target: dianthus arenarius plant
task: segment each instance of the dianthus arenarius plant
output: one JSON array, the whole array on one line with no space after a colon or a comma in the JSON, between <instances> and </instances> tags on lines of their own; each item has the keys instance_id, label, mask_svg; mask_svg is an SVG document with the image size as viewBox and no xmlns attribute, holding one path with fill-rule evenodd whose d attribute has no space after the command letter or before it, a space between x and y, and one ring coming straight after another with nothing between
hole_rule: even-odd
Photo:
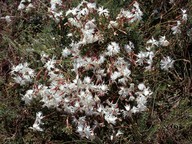
<instances>
[{"instance_id":1,"label":"dianthus arenarius plant","mask_svg":"<svg viewBox=\"0 0 192 144\"><path fill-rule=\"evenodd\" d=\"M64 15L56 15L58 11L57 7L61 5L61 0L52 4L51 10L53 14L52 17L56 22L65 17L69 20L65 25L70 31L67 36L72 42L62 50L62 57L58 61L56 56L50 57L43 51L41 55L41 61L44 65L43 69L47 72L47 78L46 82L38 82L40 74L34 70L30 68L28 63L20 64L13 67L11 72L14 77L15 82L21 85L25 85L29 83L34 83L32 88L27 90L22 99L26 104L30 104L31 101L38 98L43 103L43 107L55 108L68 114L74 121L70 123L76 128L76 132L82 137L93 140L96 134L95 129L99 127L112 128L121 124L129 115L142 112L147 110L147 101L153 94L148 85L147 80L137 79L137 76L132 75L136 69L141 72L153 70L155 66L153 61L156 54L156 50L161 47L167 47L169 43L164 36L159 36L159 41L152 38L146 42L142 51L136 51L135 44L128 40L126 44L121 43L121 39L118 39L119 33L126 35L125 25L127 26L138 23L142 20L143 13L140 8L138 2L134 1L127 10L121 9L115 20L111 20L110 13L106 8L96 6L96 3L90 3L85 1L81 2L78 6L68 10ZM164 58L159 65L160 69L169 70L173 65L174 61L170 57ZM37 131L44 131L40 126L43 117L40 111L32 128ZM122 134L120 129L115 136ZM67 73L62 70L65 65Z\"/></svg>"}]
</instances>

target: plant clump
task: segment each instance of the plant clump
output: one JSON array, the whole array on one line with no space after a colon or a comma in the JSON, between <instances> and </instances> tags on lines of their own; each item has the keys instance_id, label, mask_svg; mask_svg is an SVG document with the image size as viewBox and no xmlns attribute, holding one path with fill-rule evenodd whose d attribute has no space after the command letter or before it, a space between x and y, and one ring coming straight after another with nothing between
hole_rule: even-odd
<instances>
[{"instance_id":1,"label":"plant clump","mask_svg":"<svg viewBox=\"0 0 192 144\"><path fill-rule=\"evenodd\" d=\"M96 140L100 135L99 131L103 130L109 132L110 137L107 139L112 140L118 138L126 133L124 128L129 124L128 119L135 115L149 111L148 103L155 99L158 92L153 86L155 75L162 73L169 75L178 62L176 58L164 52L170 47L171 43L170 36L163 30L155 35L145 36L143 31L147 25L145 25L146 15L138 1L134 1L126 8L122 8L117 15L112 17L109 9L94 2L89 2L84 0L75 7L71 7L64 11L64 3L60 0L51 0L47 7L46 16L41 16L49 20L54 28L61 31L64 27L65 31L59 34L54 29L50 30L47 37L51 39L43 38L38 39L40 33L26 38L31 40L29 45L25 46L30 59L34 58L34 62L28 61L23 58L21 63L13 64L10 73L14 83L21 89L21 100L25 102L26 107L30 107L36 103L40 106L39 112L36 113L36 118L34 124L28 128L34 131L42 133L46 132L49 115L44 114L43 108L50 111L55 110L61 115L65 117L65 122L62 122L65 129L60 130L70 135L73 133L77 133L79 137L91 140ZM180 16L175 18L174 24L166 28L173 37L178 37L182 32L182 27L184 27L188 19L187 10L181 9ZM32 12L35 8L32 1L28 0L22 0L19 4L17 10L26 14ZM12 17L6 15L4 18L8 24L12 22ZM56 45L50 45L42 44L41 42L49 43L50 41L54 41ZM39 43L41 49L36 50ZM58 37L53 37L56 33ZM63 38L66 43L62 42Z\"/></svg>"}]
</instances>

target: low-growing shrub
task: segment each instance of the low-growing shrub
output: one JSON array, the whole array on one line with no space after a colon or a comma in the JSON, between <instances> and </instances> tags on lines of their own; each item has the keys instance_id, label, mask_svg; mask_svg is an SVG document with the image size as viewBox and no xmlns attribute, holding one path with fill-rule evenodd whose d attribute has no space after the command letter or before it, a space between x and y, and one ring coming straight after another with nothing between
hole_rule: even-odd
<instances>
[{"instance_id":1,"label":"low-growing shrub","mask_svg":"<svg viewBox=\"0 0 192 144\"><path fill-rule=\"evenodd\" d=\"M35 1L23 0L18 3L16 16L5 16L0 18L17 31L21 31L19 36L15 37L3 36L3 40L4 44L9 44L12 48L13 59L8 62L9 71L8 86L15 95L20 95L19 99L25 104L20 104L26 111L21 115L30 121L28 122L23 118L19 124L24 130L20 134L23 138L22 142L37 142L41 138L41 142L48 143L52 141L81 143L83 142L108 143L111 141L115 143L144 142L158 142L162 141L168 144L169 140L164 141L164 129L158 130L169 122L169 116L163 124L161 122L166 116L160 112L165 109L171 109L162 104L171 105L169 99L176 98L180 98L173 102L173 110L179 106L181 100L184 104L189 99L191 91L190 90L191 63L189 57L191 51L182 47L189 45L191 40L189 39L190 33L186 31L188 28L189 19L188 12L184 7L177 7L178 1L161 2L161 8L155 9L147 7L147 3L135 1L120 1L119 6L112 12L106 8L110 1L105 3L104 1L92 2L82 1L75 4L58 0L51 0L49 4L45 1ZM186 87L178 92L186 92L182 98L174 89L181 86L189 77ZM31 118L31 114L36 115L36 119ZM170 142L175 142L177 139L171 139ZM40 134L37 139L33 136ZM160 98L163 94L168 96ZM113 7L115 2L111 2ZM122 8L125 3L127 5ZM182 36L186 38L182 40ZM33 119L35 123L31 123ZM181 82L180 85L176 82Z\"/></svg>"}]
</instances>

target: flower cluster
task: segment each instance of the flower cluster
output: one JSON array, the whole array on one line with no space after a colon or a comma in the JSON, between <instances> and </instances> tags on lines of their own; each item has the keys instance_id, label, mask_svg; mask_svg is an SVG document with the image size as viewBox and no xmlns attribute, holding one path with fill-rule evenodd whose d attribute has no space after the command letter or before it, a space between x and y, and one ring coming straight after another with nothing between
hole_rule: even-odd
<instances>
[{"instance_id":1,"label":"flower cluster","mask_svg":"<svg viewBox=\"0 0 192 144\"><path fill-rule=\"evenodd\" d=\"M51 7L49 9L49 13L50 13L49 17L52 18L57 22L61 21L60 20L61 17L62 19L63 13L63 12L58 9L59 8L57 7L62 5L62 1L60 0L51 0L50 3Z\"/></svg>"},{"instance_id":2,"label":"flower cluster","mask_svg":"<svg viewBox=\"0 0 192 144\"><path fill-rule=\"evenodd\" d=\"M120 19L125 18L129 20L129 23L132 23L139 20L142 20L143 12L140 10L139 5L139 4L136 0L133 5L133 7L131 11L130 10L126 10L122 9L120 13L118 15L116 19Z\"/></svg>"},{"instance_id":3,"label":"flower cluster","mask_svg":"<svg viewBox=\"0 0 192 144\"><path fill-rule=\"evenodd\" d=\"M33 125L34 126L29 128L35 131L43 131L43 129L39 126L43 124L41 120L45 117L42 116L42 112L38 112L37 114L36 112L36 117L35 121Z\"/></svg>"},{"instance_id":4,"label":"flower cluster","mask_svg":"<svg viewBox=\"0 0 192 144\"><path fill-rule=\"evenodd\" d=\"M176 25L171 28L173 35L181 33L181 21L186 22L187 20L187 10L183 9L181 9L181 14L182 12L181 18L177 20L177 25Z\"/></svg>"},{"instance_id":5,"label":"flower cluster","mask_svg":"<svg viewBox=\"0 0 192 144\"><path fill-rule=\"evenodd\" d=\"M33 3L32 5L31 0L21 0L19 5L18 6L18 10L23 10L30 11L33 7L34 9ZM26 3L27 3L27 4L26 5Z\"/></svg>"},{"instance_id":6,"label":"flower cluster","mask_svg":"<svg viewBox=\"0 0 192 144\"><path fill-rule=\"evenodd\" d=\"M160 40L155 40L153 37L146 42L146 48L145 48L146 50L145 51L141 51L137 54L137 58L136 63L141 66L143 66L144 65L146 70L152 70L153 63L153 59L155 56L155 55L157 48L161 47L165 47L169 45L169 41L167 40L166 40L165 36L162 36L158 39Z\"/></svg>"},{"instance_id":7,"label":"flower cluster","mask_svg":"<svg viewBox=\"0 0 192 144\"><path fill-rule=\"evenodd\" d=\"M25 85L27 83L32 82L32 81L35 76L34 70L28 67L28 63L21 64L21 62L19 65L15 66L12 67L12 69L11 73L14 77L15 82L21 85Z\"/></svg>"},{"instance_id":8,"label":"flower cluster","mask_svg":"<svg viewBox=\"0 0 192 144\"><path fill-rule=\"evenodd\" d=\"M94 3L83 1L78 6L66 11L65 16L68 20L65 25L70 28L67 36L72 42L64 48L61 54L63 58L52 57L44 52L41 55L42 68L45 72L46 78L46 83L36 81L36 82L32 88L26 91L22 98L26 104L30 104L33 99L38 98L43 103L43 107L54 108L60 111L63 111L69 114L73 120L73 123L76 127L76 131L81 137L85 137L89 139L94 139L95 135L95 128L107 127L107 125L118 125L129 116L136 113L142 112L147 110L147 102L153 93L146 80L137 79L133 74L135 69L144 70L153 70L154 66L154 57L155 59L157 49L168 46L169 42L164 36L160 36L159 40L154 39L154 37L146 41L143 51L136 51L134 43L130 41L126 43L122 43L113 38L106 40L103 29L110 29L116 38L115 28L121 29L126 21L128 24L141 21L143 14L136 0L132 5L132 9L128 10L122 9L115 20L111 20L109 10L101 6L99 7ZM13 74L15 82L24 85L32 81L32 79L36 77L34 70L30 69L26 63L13 66L11 74ZM58 12L57 6L62 5L62 1L58 0L51 0L51 6L50 11L58 23L59 17L62 16L62 12ZM160 61L160 68L166 70L173 67L174 60L169 57L167 57ZM37 118L32 128L33 130L42 131L44 130L39 127L42 118L41 113L37 113ZM178 26L171 28L175 33L179 33L179 22ZM64 65L67 65L67 73L63 71ZM123 134L119 129L116 136ZM70 64L65 62L70 60ZM101 22L104 18L105 22ZM127 57L123 56L122 54L126 55Z\"/></svg>"}]
</instances>

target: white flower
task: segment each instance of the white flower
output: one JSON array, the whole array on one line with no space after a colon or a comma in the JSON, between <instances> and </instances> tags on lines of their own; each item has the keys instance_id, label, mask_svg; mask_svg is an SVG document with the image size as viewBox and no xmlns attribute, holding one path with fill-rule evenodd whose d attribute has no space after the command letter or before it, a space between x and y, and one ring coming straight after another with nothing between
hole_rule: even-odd
<instances>
[{"instance_id":1,"label":"white flower","mask_svg":"<svg viewBox=\"0 0 192 144\"><path fill-rule=\"evenodd\" d=\"M31 9L35 8L31 2L26 8L26 11L30 11Z\"/></svg>"},{"instance_id":2,"label":"white flower","mask_svg":"<svg viewBox=\"0 0 192 144\"><path fill-rule=\"evenodd\" d=\"M82 40L77 44L82 45L83 45L96 42L97 41L101 39L102 37L99 32L100 31L95 32L96 26L94 23L95 21L95 19L93 19L89 21L84 25L84 28L81 28L82 33L83 35Z\"/></svg>"},{"instance_id":3,"label":"white flower","mask_svg":"<svg viewBox=\"0 0 192 144\"><path fill-rule=\"evenodd\" d=\"M111 80L114 81L121 76L121 73L116 71L111 75Z\"/></svg>"},{"instance_id":4,"label":"white flower","mask_svg":"<svg viewBox=\"0 0 192 144\"><path fill-rule=\"evenodd\" d=\"M41 53L41 61L44 63L48 60L49 56L43 51Z\"/></svg>"},{"instance_id":5,"label":"white flower","mask_svg":"<svg viewBox=\"0 0 192 144\"><path fill-rule=\"evenodd\" d=\"M137 63L140 65L143 65L144 61L148 56L148 52L145 52L141 51L141 53L140 51L138 55L137 53L137 58L138 58L136 62Z\"/></svg>"},{"instance_id":6,"label":"white flower","mask_svg":"<svg viewBox=\"0 0 192 144\"><path fill-rule=\"evenodd\" d=\"M107 91L108 90L108 86L103 84L100 86L100 89L103 91Z\"/></svg>"},{"instance_id":7,"label":"white flower","mask_svg":"<svg viewBox=\"0 0 192 144\"><path fill-rule=\"evenodd\" d=\"M91 129L89 125L88 126L83 123L85 122L79 122L78 127L77 125L77 130L76 130L80 135L82 137L86 137L88 139L94 139L94 133L92 129Z\"/></svg>"},{"instance_id":8,"label":"white flower","mask_svg":"<svg viewBox=\"0 0 192 144\"><path fill-rule=\"evenodd\" d=\"M102 55L100 55L98 62L98 64L100 64L104 63L105 59L106 58Z\"/></svg>"},{"instance_id":9,"label":"white flower","mask_svg":"<svg viewBox=\"0 0 192 144\"><path fill-rule=\"evenodd\" d=\"M89 139L94 139L94 133L92 129L89 127L91 126L88 126L84 127L84 129L85 137Z\"/></svg>"},{"instance_id":10,"label":"white flower","mask_svg":"<svg viewBox=\"0 0 192 144\"><path fill-rule=\"evenodd\" d=\"M152 68L153 59L150 59L150 58L146 60L146 63L149 65L144 68L147 70L151 70Z\"/></svg>"},{"instance_id":11,"label":"white flower","mask_svg":"<svg viewBox=\"0 0 192 144\"><path fill-rule=\"evenodd\" d=\"M71 52L68 48L64 48L66 49L63 49L62 54L63 57L68 57L71 53Z\"/></svg>"},{"instance_id":12,"label":"white flower","mask_svg":"<svg viewBox=\"0 0 192 144\"><path fill-rule=\"evenodd\" d=\"M96 9L96 3L87 3L87 7L90 9Z\"/></svg>"},{"instance_id":13,"label":"white flower","mask_svg":"<svg viewBox=\"0 0 192 144\"><path fill-rule=\"evenodd\" d=\"M88 139L94 139L95 136L94 135L93 129L88 125L86 121L85 116L81 117L79 117L79 119L74 118L73 122L74 121L76 124L77 122L77 128L76 132L78 132L81 137L86 137Z\"/></svg>"},{"instance_id":14,"label":"white flower","mask_svg":"<svg viewBox=\"0 0 192 144\"><path fill-rule=\"evenodd\" d=\"M69 14L73 14L71 15L76 16L80 10L79 8L73 8L72 10L70 9L67 11L66 12L65 16L68 16Z\"/></svg>"},{"instance_id":15,"label":"white flower","mask_svg":"<svg viewBox=\"0 0 192 144\"><path fill-rule=\"evenodd\" d=\"M101 113L104 111L104 106L101 104L100 104L97 109L98 112Z\"/></svg>"},{"instance_id":16,"label":"white flower","mask_svg":"<svg viewBox=\"0 0 192 144\"><path fill-rule=\"evenodd\" d=\"M32 77L33 79L35 75L34 70L28 67L28 63L23 63L25 64L20 64L16 66L13 66L12 69L11 74L15 76L14 78L15 82L21 85L25 85L27 83L32 81Z\"/></svg>"},{"instance_id":17,"label":"white flower","mask_svg":"<svg viewBox=\"0 0 192 144\"><path fill-rule=\"evenodd\" d=\"M115 21L110 21L108 27L108 29L113 28L117 28L118 27L118 23Z\"/></svg>"},{"instance_id":18,"label":"white flower","mask_svg":"<svg viewBox=\"0 0 192 144\"><path fill-rule=\"evenodd\" d=\"M128 9L127 11L123 9L122 8L116 19L118 19L125 18L129 20L129 22L133 22L133 20L132 20L134 17L133 13L131 13Z\"/></svg>"},{"instance_id":19,"label":"white flower","mask_svg":"<svg viewBox=\"0 0 192 144\"><path fill-rule=\"evenodd\" d=\"M69 33L68 32L67 37L72 37L74 35L71 33Z\"/></svg>"},{"instance_id":20,"label":"white flower","mask_svg":"<svg viewBox=\"0 0 192 144\"><path fill-rule=\"evenodd\" d=\"M134 2L133 6L134 8L130 11L128 10L126 11L123 9L122 8L116 19L118 19L125 18L129 20L129 23L133 23L135 21L140 21L142 19L143 13L140 9L139 6L138 2Z\"/></svg>"},{"instance_id":21,"label":"white flower","mask_svg":"<svg viewBox=\"0 0 192 144\"><path fill-rule=\"evenodd\" d=\"M74 26L78 28L81 28L82 26L81 22L77 20L74 18L68 18L69 23Z\"/></svg>"},{"instance_id":22,"label":"white flower","mask_svg":"<svg viewBox=\"0 0 192 144\"><path fill-rule=\"evenodd\" d=\"M138 86L138 89L142 91L143 90L147 87L142 83L141 82Z\"/></svg>"},{"instance_id":23,"label":"white flower","mask_svg":"<svg viewBox=\"0 0 192 144\"><path fill-rule=\"evenodd\" d=\"M181 23L180 21L177 21L177 25L172 27L171 30L172 30L174 35L178 33L181 33L180 27L178 27L182 24Z\"/></svg>"},{"instance_id":24,"label":"white flower","mask_svg":"<svg viewBox=\"0 0 192 144\"><path fill-rule=\"evenodd\" d=\"M139 9L139 4L136 0L133 5L136 9Z\"/></svg>"},{"instance_id":25,"label":"white flower","mask_svg":"<svg viewBox=\"0 0 192 144\"><path fill-rule=\"evenodd\" d=\"M167 57L163 57L163 58L160 63L161 67L161 69L165 70L169 70L168 69L173 67L174 61L175 60L172 60L168 55Z\"/></svg>"},{"instance_id":26,"label":"white flower","mask_svg":"<svg viewBox=\"0 0 192 144\"><path fill-rule=\"evenodd\" d=\"M83 29L81 30L83 34L83 40L78 43L85 45L86 44L93 43L99 40L99 35L95 34L94 30L95 32L95 30L91 28L89 29Z\"/></svg>"},{"instance_id":27,"label":"white flower","mask_svg":"<svg viewBox=\"0 0 192 144\"><path fill-rule=\"evenodd\" d=\"M185 21L187 21L187 17L186 10L185 9L181 9L182 13L182 19Z\"/></svg>"},{"instance_id":28,"label":"white flower","mask_svg":"<svg viewBox=\"0 0 192 144\"><path fill-rule=\"evenodd\" d=\"M150 92L152 91L148 88L150 87L146 88L143 90L144 97L145 96L149 96L154 92Z\"/></svg>"},{"instance_id":29,"label":"white flower","mask_svg":"<svg viewBox=\"0 0 192 144\"><path fill-rule=\"evenodd\" d=\"M126 111L128 111L132 108L130 107L132 106L128 105L123 106L125 107Z\"/></svg>"},{"instance_id":30,"label":"white flower","mask_svg":"<svg viewBox=\"0 0 192 144\"><path fill-rule=\"evenodd\" d=\"M107 122L115 125L116 123L117 117L112 114L105 114L105 117L104 117Z\"/></svg>"},{"instance_id":31,"label":"white flower","mask_svg":"<svg viewBox=\"0 0 192 144\"><path fill-rule=\"evenodd\" d=\"M50 2L51 6L51 10L56 11L56 5L62 5L62 0L51 0Z\"/></svg>"},{"instance_id":32,"label":"white flower","mask_svg":"<svg viewBox=\"0 0 192 144\"><path fill-rule=\"evenodd\" d=\"M114 136L118 137L118 136L123 134L124 133L120 130L118 130L117 134Z\"/></svg>"},{"instance_id":33,"label":"white flower","mask_svg":"<svg viewBox=\"0 0 192 144\"><path fill-rule=\"evenodd\" d=\"M77 100L74 105L75 107L79 108L80 106L80 104Z\"/></svg>"},{"instance_id":34,"label":"white flower","mask_svg":"<svg viewBox=\"0 0 192 144\"><path fill-rule=\"evenodd\" d=\"M138 108L134 106L133 107L131 110L132 113L135 113L139 112L139 108Z\"/></svg>"},{"instance_id":35,"label":"white flower","mask_svg":"<svg viewBox=\"0 0 192 144\"><path fill-rule=\"evenodd\" d=\"M106 76L105 70L104 69L100 69L95 71L95 75L97 79L97 81L102 81L102 77Z\"/></svg>"},{"instance_id":36,"label":"white flower","mask_svg":"<svg viewBox=\"0 0 192 144\"><path fill-rule=\"evenodd\" d=\"M101 7L99 7L97 11L98 11L99 16L103 16L102 15L106 17L109 17L109 13L108 9L104 9L103 6Z\"/></svg>"},{"instance_id":37,"label":"white flower","mask_svg":"<svg viewBox=\"0 0 192 144\"><path fill-rule=\"evenodd\" d=\"M36 119L33 125L33 127L29 127L35 131L43 131L43 130L40 126L40 124L44 124L40 121L45 117L42 116L42 112L38 112L37 114L36 112Z\"/></svg>"},{"instance_id":38,"label":"white flower","mask_svg":"<svg viewBox=\"0 0 192 144\"><path fill-rule=\"evenodd\" d=\"M129 40L129 44L125 45L124 48L127 53L133 52L132 51L134 48L134 44L130 41Z\"/></svg>"},{"instance_id":39,"label":"white flower","mask_svg":"<svg viewBox=\"0 0 192 144\"><path fill-rule=\"evenodd\" d=\"M135 97L131 95L129 98L129 101L131 101L135 100Z\"/></svg>"},{"instance_id":40,"label":"white flower","mask_svg":"<svg viewBox=\"0 0 192 144\"><path fill-rule=\"evenodd\" d=\"M33 98L34 94L34 90L30 89L29 90L28 89L26 93L22 98L22 100L25 101L25 104L29 104Z\"/></svg>"},{"instance_id":41,"label":"white flower","mask_svg":"<svg viewBox=\"0 0 192 144\"><path fill-rule=\"evenodd\" d=\"M83 8L80 12L79 10L78 17L85 16L89 14L89 10L87 8Z\"/></svg>"},{"instance_id":42,"label":"white flower","mask_svg":"<svg viewBox=\"0 0 192 144\"><path fill-rule=\"evenodd\" d=\"M144 111L148 108L146 107L147 99L145 96L141 95L136 98L137 104L137 108L138 108L140 112Z\"/></svg>"},{"instance_id":43,"label":"white flower","mask_svg":"<svg viewBox=\"0 0 192 144\"><path fill-rule=\"evenodd\" d=\"M130 65L129 64L128 62L123 59L125 58L119 57L118 56L116 63L115 61L115 65L119 71L120 71L126 67Z\"/></svg>"},{"instance_id":44,"label":"white flower","mask_svg":"<svg viewBox=\"0 0 192 144\"><path fill-rule=\"evenodd\" d=\"M119 44L115 42L111 42L108 46L107 48L108 52L107 50L106 55L112 56L118 54L120 50Z\"/></svg>"},{"instance_id":45,"label":"white flower","mask_svg":"<svg viewBox=\"0 0 192 144\"><path fill-rule=\"evenodd\" d=\"M91 82L91 81L90 77L86 76L85 78L84 76L84 81L83 82L87 84L90 84Z\"/></svg>"},{"instance_id":46,"label":"white flower","mask_svg":"<svg viewBox=\"0 0 192 144\"><path fill-rule=\"evenodd\" d=\"M5 19L7 23L10 23L11 21L11 17L9 16L5 16Z\"/></svg>"},{"instance_id":47,"label":"white flower","mask_svg":"<svg viewBox=\"0 0 192 144\"><path fill-rule=\"evenodd\" d=\"M12 67L12 73L21 71L24 67L23 64L20 63L19 65L15 66Z\"/></svg>"},{"instance_id":48,"label":"white flower","mask_svg":"<svg viewBox=\"0 0 192 144\"><path fill-rule=\"evenodd\" d=\"M83 132L84 126L81 124L80 123L77 127L77 130L76 131L82 136L83 136Z\"/></svg>"},{"instance_id":49,"label":"white flower","mask_svg":"<svg viewBox=\"0 0 192 144\"><path fill-rule=\"evenodd\" d=\"M47 63L43 66L49 71L50 71L54 69L55 68L56 60L54 60L54 56L53 58L46 62Z\"/></svg>"},{"instance_id":50,"label":"white flower","mask_svg":"<svg viewBox=\"0 0 192 144\"><path fill-rule=\"evenodd\" d=\"M151 51L152 47L153 46L147 46L146 49L147 51Z\"/></svg>"},{"instance_id":51,"label":"white flower","mask_svg":"<svg viewBox=\"0 0 192 144\"><path fill-rule=\"evenodd\" d=\"M118 93L118 94L124 98L126 98L126 95L127 97L129 93L129 89L124 87L120 87L120 89Z\"/></svg>"},{"instance_id":52,"label":"white flower","mask_svg":"<svg viewBox=\"0 0 192 144\"><path fill-rule=\"evenodd\" d=\"M122 72L124 77L129 77L131 73L131 72L127 67L123 69Z\"/></svg>"},{"instance_id":53,"label":"white flower","mask_svg":"<svg viewBox=\"0 0 192 144\"><path fill-rule=\"evenodd\" d=\"M61 11L57 11L59 12L51 10L50 11L51 15L49 15L50 17L54 19L57 24L60 20L61 17L62 19L63 12Z\"/></svg>"},{"instance_id":54,"label":"white flower","mask_svg":"<svg viewBox=\"0 0 192 144\"><path fill-rule=\"evenodd\" d=\"M159 40L159 44L162 46L168 46L169 44L170 43L166 40L165 36L161 36Z\"/></svg>"},{"instance_id":55,"label":"white flower","mask_svg":"<svg viewBox=\"0 0 192 144\"><path fill-rule=\"evenodd\" d=\"M90 20L86 23L84 27L85 27L85 30L95 29L96 27L95 23L94 25L95 19L91 19L93 20Z\"/></svg>"},{"instance_id":56,"label":"white flower","mask_svg":"<svg viewBox=\"0 0 192 144\"><path fill-rule=\"evenodd\" d=\"M140 91L141 92L136 92L137 95L141 96L145 95L143 96L150 96L152 93L150 89L150 88L145 86L144 83L140 83L138 86L138 88Z\"/></svg>"},{"instance_id":57,"label":"white flower","mask_svg":"<svg viewBox=\"0 0 192 144\"><path fill-rule=\"evenodd\" d=\"M33 7L34 9L34 7L31 2L31 0L21 0L19 5L17 9L20 10L22 10L26 8L26 11L30 11ZM27 6L25 4L26 2L29 3Z\"/></svg>"},{"instance_id":58,"label":"white flower","mask_svg":"<svg viewBox=\"0 0 192 144\"><path fill-rule=\"evenodd\" d=\"M133 5L136 9L135 8L134 19L131 21L140 20L141 20L143 15L143 12L141 11L139 7L139 4L136 0L135 3Z\"/></svg>"},{"instance_id":59,"label":"white flower","mask_svg":"<svg viewBox=\"0 0 192 144\"><path fill-rule=\"evenodd\" d=\"M156 45L157 47L159 44L159 42L152 37L151 39L147 41L147 44L151 44L152 46Z\"/></svg>"},{"instance_id":60,"label":"white flower","mask_svg":"<svg viewBox=\"0 0 192 144\"><path fill-rule=\"evenodd\" d=\"M126 85L127 80L128 81L127 77L123 77L123 78L118 79L118 83L120 83L124 85Z\"/></svg>"},{"instance_id":61,"label":"white flower","mask_svg":"<svg viewBox=\"0 0 192 144\"><path fill-rule=\"evenodd\" d=\"M18 7L18 10L22 10L25 9L25 5L22 3L20 3Z\"/></svg>"}]
</instances>

